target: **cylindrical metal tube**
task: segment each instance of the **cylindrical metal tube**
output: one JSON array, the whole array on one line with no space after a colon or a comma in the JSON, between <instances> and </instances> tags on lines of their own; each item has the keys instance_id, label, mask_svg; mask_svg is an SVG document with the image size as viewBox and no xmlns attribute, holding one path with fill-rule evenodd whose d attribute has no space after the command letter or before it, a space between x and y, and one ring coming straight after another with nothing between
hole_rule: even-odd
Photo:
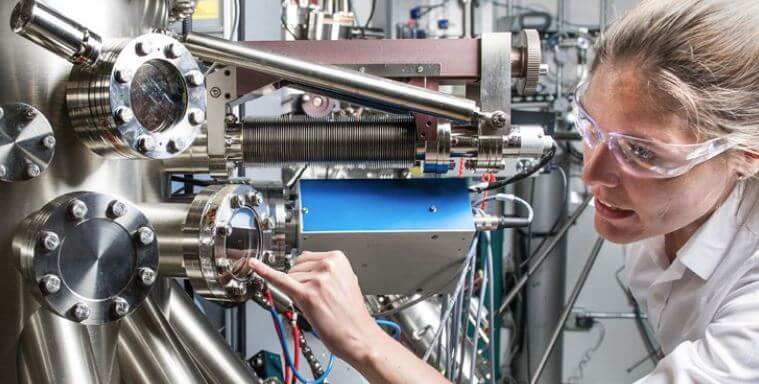
<instances>
[{"instance_id":1,"label":"cylindrical metal tube","mask_svg":"<svg viewBox=\"0 0 759 384\"><path fill-rule=\"evenodd\" d=\"M154 296L150 296L135 312L122 320L118 343L118 355L123 381L131 383L206 383L198 368L189 356L156 303Z\"/></svg>"},{"instance_id":2,"label":"cylindrical metal tube","mask_svg":"<svg viewBox=\"0 0 759 384\"><path fill-rule=\"evenodd\" d=\"M189 236L183 233L182 229L189 210L189 204L159 203L161 204L144 204L140 206L140 210L149 218L154 227L159 247L159 273L164 277L187 277L184 265L183 247L188 246L197 245L199 238Z\"/></svg>"},{"instance_id":3,"label":"cylindrical metal tube","mask_svg":"<svg viewBox=\"0 0 759 384\"><path fill-rule=\"evenodd\" d=\"M202 34L190 33L185 38L185 44L194 55L202 59L245 68L281 78L299 85L316 89L364 104L392 111L405 110L414 111L460 121L473 121L479 118L479 109L474 101L449 95L335 66L324 65L276 54Z\"/></svg>"},{"instance_id":4,"label":"cylindrical metal tube","mask_svg":"<svg viewBox=\"0 0 759 384\"><path fill-rule=\"evenodd\" d=\"M170 296L168 305L165 311L169 323L176 334L209 383L259 383L258 378L246 368L246 363L232 351L218 332L199 311L195 305L183 290L174 282L169 282Z\"/></svg>"},{"instance_id":5,"label":"cylindrical metal tube","mask_svg":"<svg viewBox=\"0 0 759 384\"><path fill-rule=\"evenodd\" d=\"M63 58L77 65L92 66L98 61L102 45L100 36L78 23L64 16L46 5L33 0L24 0L17 4L11 16L11 28L16 33L45 48Z\"/></svg>"},{"instance_id":6,"label":"cylindrical metal tube","mask_svg":"<svg viewBox=\"0 0 759 384\"><path fill-rule=\"evenodd\" d=\"M195 139L192 145L186 150L172 158L163 160L163 168L165 172L172 173L188 174L197 173L208 173L210 168L207 146L207 134L199 134Z\"/></svg>"},{"instance_id":7,"label":"cylindrical metal tube","mask_svg":"<svg viewBox=\"0 0 759 384\"><path fill-rule=\"evenodd\" d=\"M256 164L279 165L297 163L311 163L336 164L361 168L408 168L413 165L415 153L415 125L412 117L400 116L385 118L343 119L319 120L306 118L270 119L258 119L244 122L241 128L243 160L245 164Z\"/></svg>"}]
</instances>

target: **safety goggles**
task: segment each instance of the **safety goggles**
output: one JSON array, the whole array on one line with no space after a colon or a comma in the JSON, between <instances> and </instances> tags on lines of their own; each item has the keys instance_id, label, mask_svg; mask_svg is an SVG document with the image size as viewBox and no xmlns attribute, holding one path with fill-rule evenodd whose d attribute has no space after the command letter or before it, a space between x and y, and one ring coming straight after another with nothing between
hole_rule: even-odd
<instances>
[{"instance_id":1,"label":"safety goggles","mask_svg":"<svg viewBox=\"0 0 759 384\"><path fill-rule=\"evenodd\" d=\"M587 87L587 81L576 87L573 104L577 114L575 125L585 144L593 151L599 143L606 142L609 150L624 171L637 177L654 178L670 178L682 175L697 165L706 161L730 149L733 145L723 137L712 139L698 144L671 144L652 139L646 139L615 132L604 132L582 106L581 98Z\"/></svg>"}]
</instances>

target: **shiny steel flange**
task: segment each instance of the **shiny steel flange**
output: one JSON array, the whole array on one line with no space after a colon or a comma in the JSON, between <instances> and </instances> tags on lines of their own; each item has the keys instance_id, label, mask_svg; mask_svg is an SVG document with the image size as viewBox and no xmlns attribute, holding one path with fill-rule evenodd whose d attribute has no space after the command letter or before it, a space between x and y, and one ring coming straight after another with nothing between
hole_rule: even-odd
<instances>
[{"instance_id":1,"label":"shiny steel flange","mask_svg":"<svg viewBox=\"0 0 759 384\"><path fill-rule=\"evenodd\" d=\"M198 239L197 243L189 241L183 249L185 270L197 294L213 300L228 302L239 302L247 300L248 285L252 278L252 271L248 265L248 260L252 258L261 259L267 253L264 249L264 243L271 243L271 234L277 224L264 202L262 195L249 185L228 184L210 186L196 196L190 206L183 228L185 238Z\"/></svg>"},{"instance_id":2,"label":"shiny steel flange","mask_svg":"<svg viewBox=\"0 0 759 384\"><path fill-rule=\"evenodd\" d=\"M67 88L67 103L72 124L78 134L92 150L102 156L115 157L159 159L171 158L190 147L205 119L206 103L206 92L204 76L190 52L180 43L169 36L158 34L146 34L132 40L116 40L104 42L98 65L91 67L77 66L72 72Z\"/></svg>"},{"instance_id":3,"label":"shiny steel flange","mask_svg":"<svg viewBox=\"0 0 759 384\"><path fill-rule=\"evenodd\" d=\"M39 176L48 166L53 158L56 142L51 125L40 111L29 105L21 103L0 104L0 181L12 182L31 179Z\"/></svg>"},{"instance_id":4,"label":"shiny steel flange","mask_svg":"<svg viewBox=\"0 0 759 384\"><path fill-rule=\"evenodd\" d=\"M13 249L20 271L41 303L59 315L84 324L100 324L116 320L129 314L144 301L157 277L158 259L158 248L153 228L147 218L132 204L108 195L91 192L74 192L62 196L50 202L39 211L26 218L19 226L12 242Z\"/></svg>"}]
</instances>

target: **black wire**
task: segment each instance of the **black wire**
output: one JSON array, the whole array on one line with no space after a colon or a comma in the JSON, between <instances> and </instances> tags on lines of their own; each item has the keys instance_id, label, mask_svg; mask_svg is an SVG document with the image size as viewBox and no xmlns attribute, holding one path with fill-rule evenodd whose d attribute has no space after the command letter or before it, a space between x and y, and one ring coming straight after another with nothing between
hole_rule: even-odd
<instances>
[{"instance_id":1,"label":"black wire","mask_svg":"<svg viewBox=\"0 0 759 384\"><path fill-rule=\"evenodd\" d=\"M296 40L299 40L298 36L290 29L286 22L284 13L282 14L280 18L280 20L284 29Z\"/></svg>"},{"instance_id":2,"label":"black wire","mask_svg":"<svg viewBox=\"0 0 759 384\"><path fill-rule=\"evenodd\" d=\"M370 13L365 23L364 24L364 30L366 30L371 22L374 16L376 7L377 0L372 0Z\"/></svg>"},{"instance_id":3,"label":"black wire","mask_svg":"<svg viewBox=\"0 0 759 384\"><path fill-rule=\"evenodd\" d=\"M189 181L190 184L197 186L206 187L214 184L214 182L210 180L199 180L195 179L191 180L188 180L182 177L175 176L171 176L171 181L173 181L185 183Z\"/></svg>"},{"instance_id":4,"label":"black wire","mask_svg":"<svg viewBox=\"0 0 759 384\"><path fill-rule=\"evenodd\" d=\"M472 191L479 193L501 188L530 176L537 172L548 164L554 156L556 152L556 147L555 145L541 157L538 163L527 169L507 179L493 182L484 187L473 187Z\"/></svg>"}]
</instances>

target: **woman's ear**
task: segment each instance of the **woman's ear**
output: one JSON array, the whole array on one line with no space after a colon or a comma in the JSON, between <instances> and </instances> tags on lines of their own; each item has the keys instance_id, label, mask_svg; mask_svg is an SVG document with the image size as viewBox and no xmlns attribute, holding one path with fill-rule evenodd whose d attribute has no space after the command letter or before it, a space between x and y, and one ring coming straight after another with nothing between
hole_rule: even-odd
<instances>
[{"instance_id":1,"label":"woman's ear","mask_svg":"<svg viewBox=\"0 0 759 384\"><path fill-rule=\"evenodd\" d=\"M740 156L736 156L734 164L736 171L740 178L745 178L752 177L759 174L759 153L750 152L744 151L746 152L742 152Z\"/></svg>"}]
</instances>

